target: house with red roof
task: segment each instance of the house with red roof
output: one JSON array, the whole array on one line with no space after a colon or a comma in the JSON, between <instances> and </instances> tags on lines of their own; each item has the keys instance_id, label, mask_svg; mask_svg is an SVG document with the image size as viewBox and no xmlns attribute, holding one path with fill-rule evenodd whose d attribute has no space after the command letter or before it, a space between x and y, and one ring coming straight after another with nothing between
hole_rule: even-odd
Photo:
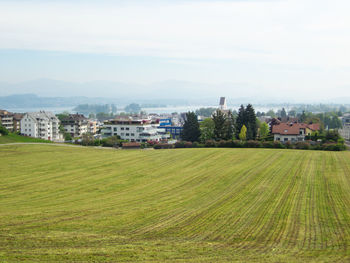
<instances>
[{"instance_id":1,"label":"house with red roof","mask_svg":"<svg viewBox=\"0 0 350 263\"><path fill-rule=\"evenodd\" d=\"M305 136L310 135L315 131L319 131L320 129L320 125L318 124L293 123L292 123L279 123L279 124L272 126L272 133L274 136L274 141L288 142L288 141L293 143L303 141L305 140Z\"/></svg>"}]
</instances>

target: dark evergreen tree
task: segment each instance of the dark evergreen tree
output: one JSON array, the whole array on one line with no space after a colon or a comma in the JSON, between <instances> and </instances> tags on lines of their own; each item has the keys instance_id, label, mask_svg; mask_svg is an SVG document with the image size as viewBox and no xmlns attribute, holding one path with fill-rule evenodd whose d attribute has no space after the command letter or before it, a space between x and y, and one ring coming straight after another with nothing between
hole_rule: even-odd
<instances>
[{"instance_id":1,"label":"dark evergreen tree","mask_svg":"<svg viewBox=\"0 0 350 263\"><path fill-rule=\"evenodd\" d=\"M213 113L214 128L214 139L217 140L224 139L226 138L227 130L226 121L226 117L224 113L220 110L218 108L214 114Z\"/></svg>"},{"instance_id":2,"label":"dark evergreen tree","mask_svg":"<svg viewBox=\"0 0 350 263\"><path fill-rule=\"evenodd\" d=\"M235 128L235 135L238 140L239 138L239 134L242 128L242 126L246 124L246 118L245 109L243 105L241 105L239 109L238 115L236 119Z\"/></svg>"},{"instance_id":3,"label":"dark evergreen tree","mask_svg":"<svg viewBox=\"0 0 350 263\"><path fill-rule=\"evenodd\" d=\"M226 116L226 123L225 121L226 131L225 138L223 139L229 140L233 139L234 132L234 128L235 122L232 112L229 110Z\"/></svg>"},{"instance_id":4,"label":"dark evergreen tree","mask_svg":"<svg viewBox=\"0 0 350 263\"><path fill-rule=\"evenodd\" d=\"M183 130L181 136L182 140L187 141L196 142L194 141L199 141L200 137L200 129L198 121L197 116L194 112L188 112L186 115L186 119L184 124L183 126Z\"/></svg>"},{"instance_id":5,"label":"dark evergreen tree","mask_svg":"<svg viewBox=\"0 0 350 263\"><path fill-rule=\"evenodd\" d=\"M255 140L257 136L257 127L255 111L252 105L250 104L248 104L245 110L245 116L247 131L247 140Z\"/></svg>"}]
</instances>

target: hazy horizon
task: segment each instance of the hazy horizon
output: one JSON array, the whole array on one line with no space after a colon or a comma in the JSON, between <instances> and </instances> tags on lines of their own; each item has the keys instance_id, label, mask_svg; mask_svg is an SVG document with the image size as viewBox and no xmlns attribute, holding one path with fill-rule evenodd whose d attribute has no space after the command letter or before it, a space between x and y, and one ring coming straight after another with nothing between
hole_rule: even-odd
<instances>
[{"instance_id":1,"label":"hazy horizon","mask_svg":"<svg viewBox=\"0 0 350 263\"><path fill-rule=\"evenodd\" d=\"M350 54L347 50L350 43L350 18L347 13L350 8L350 2L343 0L335 2L326 1L276 0L235 0L229 1L203 0L177 1L161 0L145 1L140 0L124 1L56 1L30 0L8 1L0 1L0 96L27 92L47 96L56 96L61 93L68 97L67 92L90 96L113 96L127 92L147 96L147 91L167 94L171 97L210 97L214 96L239 97L256 97L262 100L277 99L294 102L315 102L350 97ZM67 85L47 85L41 80L67 82ZM38 83L24 87L22 83Z\"/></svg>"}]
</instances>

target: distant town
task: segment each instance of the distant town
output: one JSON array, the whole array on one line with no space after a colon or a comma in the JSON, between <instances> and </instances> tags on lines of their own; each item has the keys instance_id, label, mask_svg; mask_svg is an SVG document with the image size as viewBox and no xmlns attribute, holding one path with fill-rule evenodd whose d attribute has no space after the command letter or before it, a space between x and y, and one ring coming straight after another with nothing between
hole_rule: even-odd
<instances>
[{"instance_id":1,"label":"distant town","mask_svg":"<svg viewBox=\"0 0 350 263\"><path fill-rule=\"evenodd\" d=\"M313 113L303 110L294 109L287 111L283 108L276 111L270 110L266 112L255 111L252 105L248 104L247 109L243 105L237 110L228 109L226 97L221 97L217 107L200 108L193 112L195 120L198 124L198 130L197 135L186 135L186 123L191 112L155 113L147 113L141 109L139 104L133 103L125 107L125 111L117 114L117 109L114 104L98 105L83 104L76 107L74 110L81 113L73 113L65 112L57 114L43 110L36 112L16 113L5 110L0 110L0 123L6 130L23 136L58 142L79 143L85 145L100 145L102 140L102 146L115 146L130 143L135 147L140 147L142 143L155 144L161 143L174 144L179 141L185 141L196 142L204 144L208 141L212 140L216 141L233 139L248 141L253 140L281 142L282 144L303 142L307 141L313 144L324 141L325 132L331 131L346 140L350 140L350 113L347 113L348 108L341 106L337 108L328 108L323 104L324 112ZM149 104L150 107L158 107L154 104Z\"/></svg>"}]
</instances>

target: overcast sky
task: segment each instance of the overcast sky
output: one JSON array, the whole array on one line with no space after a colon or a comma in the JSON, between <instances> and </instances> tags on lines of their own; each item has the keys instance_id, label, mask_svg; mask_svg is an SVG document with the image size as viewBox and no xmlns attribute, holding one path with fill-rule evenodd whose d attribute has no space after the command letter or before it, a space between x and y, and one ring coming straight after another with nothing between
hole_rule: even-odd
<instances>
[{"instance_id":1,"label":"overcast sky","mask_svg":"<svg viewBox=\"0 0 350 263\"><path fill-rule=\"evenodd\" d=\"M83 82L95 80L106 80L136 83L149 83L172 79L214 84L227 83L240 83L270 94L277 93L296 98L307 96L323 98L342 96L350 96L350 0L263 0L217 1L203 0L177 1L145 0L111 1L107 0L91 1L20 1L0 1L0 81L9 82L17 82L42 78L50 78L59 80Z\"/></svg>"}]
</instances>

